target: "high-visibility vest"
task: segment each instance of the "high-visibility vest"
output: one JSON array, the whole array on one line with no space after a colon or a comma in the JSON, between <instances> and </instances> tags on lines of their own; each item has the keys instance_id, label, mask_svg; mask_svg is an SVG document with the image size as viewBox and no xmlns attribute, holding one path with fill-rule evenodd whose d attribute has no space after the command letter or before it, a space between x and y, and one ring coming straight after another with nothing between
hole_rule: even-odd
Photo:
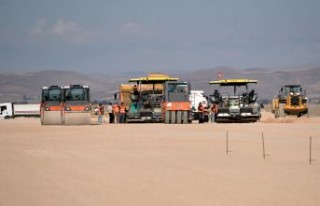
<instances>
[{"instance_id":1,"label":"high-visibility vest","mask_svg":"<svg viewBox=\"0 0 320 206\"><path fill-rule=\"evenodd\" d=\"M124 114L125 112L125 106L120 106L120 113Z\"/></svg>"},{"instance_id":2,"label":"high-visibility vest","mask_svg":"<svg viewBox=\"0 0 320 206\"><path fill-rule=\"evenodd\" d=\"M115 104L115 105L112 106L113 113L119 113L119 106Z\"/></svg>"},{"instance_id":3,"label":"high-visibility vest","mask_svg":"<svg viewBox=\"0 0 320 206\"><path fill-rule=\"evenodd\" d=\"M211 110L215 115L218 111L218 106L214 105L216 106L212 106Z\"/></svg>"},{"instance_id":4,"label":"high-visibility vest","mask_svg":"<svg viewBox=\"0 0 320 206\"><path fill-rule=\"evenodd\" d=\"M101 106L99 108L99 112L102 116L104 113L104 108L105 107Z\"/></svg>"},{"instance_id":5,"label":"high-visibility vest","mask_svg":"<svg viewBox=\"0 0 320 206\"><path fill-rule=\"evenodd\" d=\"M198 108L199 113L200 112L204 112L204 106L203 105L199 105Z\"/></svg>"}]
</instances>

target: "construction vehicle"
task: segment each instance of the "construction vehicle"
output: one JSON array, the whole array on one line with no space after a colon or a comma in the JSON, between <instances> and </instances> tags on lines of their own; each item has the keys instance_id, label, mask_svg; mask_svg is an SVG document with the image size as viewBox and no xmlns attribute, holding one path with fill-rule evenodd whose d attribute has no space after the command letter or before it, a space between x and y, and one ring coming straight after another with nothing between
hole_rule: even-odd
<instances>
[{"instance_id":1,"label":"construction vehicle","mask_svg":"<svg viewBox=\"0 0 320 206\"><path fill-rule=\"evenodd\" d=\"M204 122L206 122L209 120L208 116L208 112L207 110L209 106L208 102L208 98L205 94L203 90L191 90L189 97L190 103L191 101L192 115L192 119L194 120L198 120L199 118L199 114L198 107L200 102L204 107L206 111L205 110L204 117Z\"/></svg>"},{"instance_id":2,"label":"construction vehicle","mask_svg":"<svg viewBox=\"0 0 320 206\"><path fill-rule=\"evenodd\" d=\"M41 125L84 125L91 124L91 107L89 91L89 87L80 85L61 86L53 85L54 86L46 87L42 88L41 112Z\"/></svg>"},{"instance_id":3,"label":"construction vehicle","mask_svg":"<svg viewBox=\"0 0 320 206\"><path fill-rule=\"evenodd\" d=\"M0 119L8 119L18 117L39 117L40 115L40 104L20 104L8 102L6 103L0 103Z\"/></svg>"},{"instance_id":4,"label":"construction vehicle","mask_svg":"<svg viewBox=\"0 0 320 206\"><path fill-rule=\"evenodd\" d=\"M164 92L164 100L162 104L162 114L166 124L185 124L190 123L192 119L191 110L191 103L189 100L190 88L190 84L186 82L174 82L168 81L165 83Z\"/></svg>"},{"instance_id":5,"label":"construction vehicle","mask_svg":"<svg viewBox=\"0 0 320 206\"><path fill-rule=\"evenodd\" d=\"M189 83L185 82L178 82L178 78L173 78L163 74L149 74L148 76L144 77L129 79L129 82L134 84L130 86L126 85L122 85L120 89L120 101L124 103L128 110L126 117L126 122L163 122L169 124L174 124L187 123L191 121L191 113L189 97L190 89ZM130 95L130 99L128 102L128 91L131 91Z\"/></svg>"},{"instance_id":6,"label":"construction vehicle","mask_svg":"<svg viewBox=\"0 0 320 206\"><path fill-rule=\"evenodd\" d=\"M253 90L249 91L248 84L257 84L257 80L241 79L221 79L223 80L211 81L210 80L209 84L214 84L219 86L218 90L215 90L213 94L209 98L212 104L218 105L218 111L216 115L216 122L254 122L258 121L261 117L260 106L257 102L257 93Z\"/></svg>"},{"instance_id":7,"label":"construction vehicle","mask_svg":"<svg viewBox=\"0 0 320 206\"><path fill-rule=\"evenodd\" d=\"M41 116L40 120L42 125L59 125L63 123L63 112L64 106L63 108L64 102L64 91L63 87L57 85L53 85L53 86L46 87L42 87L41 103L40 112Z\"/></svg>"},{"instance_id":8,"label":"construction vehicle","mask_svg":"<svg viewBox=\"0 0 320 206\"><path fill-rule=\"evenodd\" d=\"M64 89L65 94L64 99L63 122L64 124L69 125L90 125L91 123L91 108L92 106L90 102L90 91L89 86L77 85L72 85L68 86L65 86Z\"/></svg>"},{"instance_id":9,"label":"construction vehicle","mask_svg":"<svg viewBox=\"0 0 320 206\"><path fill-rule=\"evenodd\" d=\"M298 84L287 84L283 86L282 86L277 97L272 100L272 111L275 115L275 118L281 117L285 117L287 115L295 115L299 117L304 114L308 114L308 100L306 96L306 91L303 91L302 87Z\"/></svg>"}]
</instances>

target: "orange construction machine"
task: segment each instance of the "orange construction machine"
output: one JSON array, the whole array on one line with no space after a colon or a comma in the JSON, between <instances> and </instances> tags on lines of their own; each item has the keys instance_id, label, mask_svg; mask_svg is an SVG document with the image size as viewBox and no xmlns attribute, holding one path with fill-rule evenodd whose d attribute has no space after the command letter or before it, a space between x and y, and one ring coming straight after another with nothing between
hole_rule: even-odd
<instances>
[{"instance_id":1,"label":"orange construction machine","mask_svg":"<svg viewBox=\"0 0 320 206\"><path fill-rule=\"evenodd\" d=\"M90 95L90 91L89 86L77 85L72 85L64 87L65 91L64 114L63 117L64 117L63 122L64 124L77 125L87 125L91 124L91 110Z\"/></svg>"},{"instance_id":2,"label":"orange construction machine","mask_svg":"<svg viewBox=\"0 0 320 206\"><path fill-rule=\"evenodd\" d=\"M89 87L80 85L72 85L68 86L58 86L42 87L42 98L40 110L41 116L41 125L84 125L91 124L91 107L89 91Z\"/></svg>"},{"instance_id":3,"label":"orange construction machine","mask_svg":"<svg viewBox=\"0 0 320 206\"><path fill-rule=\"evenodd\" d=\"M128 110L126 117L126 122L163 122L169 124L191 123L191 104L189 100L190 86L188 82L177 82L178 78L173 78L163 74L151 74L145 77L135 78L129 80L131 84L131 88L128 89L128 85L120 87L120 100L126 104L127 104ZM128 98L128 93L131 89L130 98Z\"/></svg>"},{"instance_id":4,"label":"orange construction machine","mask_svg":"<svg viewBox=\"0 0 320 206\"><path fill-rule=\"evenodd\" d=\"M63 120L62 114L64 102L64 91L63 87L55 85L54 86L46 87L42 87L41 103L40 110L40 116L41 124L44 125L58 125L62 124L62 120Z\"/></svg>"}]
</instances>

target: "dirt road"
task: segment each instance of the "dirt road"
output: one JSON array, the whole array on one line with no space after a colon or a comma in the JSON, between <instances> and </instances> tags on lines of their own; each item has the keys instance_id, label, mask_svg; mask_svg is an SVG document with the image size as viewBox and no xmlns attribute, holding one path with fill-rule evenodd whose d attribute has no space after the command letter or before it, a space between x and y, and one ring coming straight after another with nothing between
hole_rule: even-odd
<instances>
[{"instance_id":1,"label":"dirt road","mask_svg":"<svg viewBox=\"0 0 320 206\"><path fill-rule=\"evenodd\" d=\"M41 126L38 119L21 119L0 121L1 132L0 137L0 205L28 206L43 205L49 206L92 205L168 205L235 205L284 206L301 205L316 206L320 205L320 119L316 118L291 121L274 122L265 117L262 122L251 124L204 124L180 125L146 124L78 126ZM309 136L313 136L312 157L315 161L309 164ZM262 131L264 133L266 160L262 154ZM227 130L229 152L226 154L226 134Z\"/></svg>"}]
</instances>

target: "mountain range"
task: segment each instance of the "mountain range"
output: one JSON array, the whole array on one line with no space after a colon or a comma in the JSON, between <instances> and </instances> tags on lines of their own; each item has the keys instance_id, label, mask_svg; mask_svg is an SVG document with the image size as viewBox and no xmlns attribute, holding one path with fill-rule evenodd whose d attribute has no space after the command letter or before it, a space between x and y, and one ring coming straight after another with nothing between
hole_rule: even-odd
<instances>
[{"instance_id":1,"label":"mountain range","mask_svg":"<svg viewBox=\"0 0 320 206\"><path fill-rule=\"evenodd\" d=\"M25 101L32 102L38 102L40 98L42 86L59 85L80 84L89 85L91 89L91 100L103 100L112 99L114 93L118 91L119 85L127 82L129 78L144 76L148 74L141 72L119 73L115 71L112 75L102 74L86 74L75 72L50 70L45 71L18 73L0 73L0 102L10 101L11 102ZM208 94L212 93L216 86L207 84L209 81L221 78L239 78L254 79L258 80L258 84L253 86L259 96L259 100L270 100L276 95L283 84L289 84L293 83L302 85L309 97L320 97L320 67L310 68L280 69L256 68L245 69L224 67L218 67L210 69L205 69L194 71L176 71L168 74L168 75L177 77L181 80L190 82L192 90L203 90Z\"/></svg>"}]
</instances>

